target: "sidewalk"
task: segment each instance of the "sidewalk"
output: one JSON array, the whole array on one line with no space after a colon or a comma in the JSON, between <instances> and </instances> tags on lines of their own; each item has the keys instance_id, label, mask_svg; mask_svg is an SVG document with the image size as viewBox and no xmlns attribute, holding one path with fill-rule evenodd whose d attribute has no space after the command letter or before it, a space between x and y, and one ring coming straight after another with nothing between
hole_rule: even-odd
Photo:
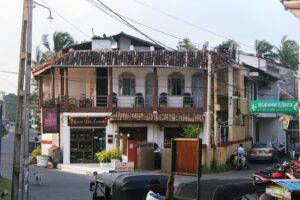
<instances>
[{"instance_id":1,"label":"sidewalk","mask_svg":"<svg viewBox=\"0 0 300 200\"><path fill-rule=\"evenodd\" d=\"M91 164L83 163L80 163L76 164L59 164L58 167L61 171L67 172L84 175L92 175L94 174L92 173L96 171L99 175L99 173L107 173L114 169L111 167L101 167L100 169L100 164L98 163L89 163Z\"/></svg>"}]
</instances>

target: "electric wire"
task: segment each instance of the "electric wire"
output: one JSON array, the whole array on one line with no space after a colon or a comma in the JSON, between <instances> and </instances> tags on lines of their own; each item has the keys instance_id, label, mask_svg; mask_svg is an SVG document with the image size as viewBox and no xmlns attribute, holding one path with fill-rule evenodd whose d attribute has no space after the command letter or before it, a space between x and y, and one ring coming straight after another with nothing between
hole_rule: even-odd
<instances>
[{"instance_id":1,"label":"electric wire","mask_svg":"<svg viewBox=\"0 0 300 200\"><path fill-rule=\"evenodd\" d=\"M104 7L107 10L112 13L127 24L127 26L136 31L150 40L156 44L160 46L163 46L170 49L174 50L176 49L172 49L174 48L168 46L163 43L153 39L153 38L143 32L130 23L126 20L118 13L113 10L101 1L99 0L95 0L98 2L102 5L102 9ZM91 5L98 5L100 4L94 4L97 2L90 0L86 0L91 3L92 2L94 2L95 3ZM99 9L99 7L97 6L96 7ZM100 10L103 11L101 8Z\"/></svg>"},{"instance_id":2,"label":"electric wire","mask_svg":"<svg viewBox=\"0 0 300 200\"><path fill-rule=\"evenodd\" d=\"M157 12L165 15L176 20L195 28L206 32L216 36L220 38L222 38L228 40L232 40L232 39L228 37L215 32L209 30L198 25L192 23L186 20L179 18L164 11L157 8L153 7L150 5L145 3L138 0L132 0L134 1L145 7L147 7L151 9L156 11ZM239 42L237 43L240 44L253 50L255 50L256 49L252 46Z\"/></svg>"}]
</instances>

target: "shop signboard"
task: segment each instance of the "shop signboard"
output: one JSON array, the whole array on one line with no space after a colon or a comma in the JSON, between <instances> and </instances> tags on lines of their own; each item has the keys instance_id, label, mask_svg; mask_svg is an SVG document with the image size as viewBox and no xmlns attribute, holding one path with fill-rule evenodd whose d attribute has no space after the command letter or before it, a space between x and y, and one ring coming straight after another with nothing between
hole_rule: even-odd
<instances>
[{"instance_id":1,"label":"shop signboard","mask_svg":"<svg viewBox=\"0 0 300 200\"><path fill-rule=\"evenodd\" d=\"M273 100L252 100L254 101L250 101L249 112L252 113L282 113L293 114L298 113L298 101L296 100L285 101Z\"/></svg>"},{"instance_id":2,"label":"shop signboard","mask_svg":"<svg viewBox=\"0 0 300 200\"><path fill-rule=\"evenodd\" d=\"M103 117L69 117L68 120L68 126L77 127L84 127L89 126L89 127L106 126L107 124L107 118Z\"/></svg>"},{"instance_id":3,"label":"shop signboard","mask_svg":"<svg viewBox=\"0 0 300 200\"><path fill-rule=\"evenodd\" d=\"M59 133L59 111L58 107L45 107L41 110L43 110L43 128L43 133Z\"/></svg>"},{"instance_id":4,"label":"shop signboard","mask_svg":"<svg viewBox=\"0 0 300 200\"><path fill-rule=\"evenodd\" d=\"M134 162L119 162L115 164L115 171L118 172L130 172L134 171Z\"/></svg>"}]
</instances>

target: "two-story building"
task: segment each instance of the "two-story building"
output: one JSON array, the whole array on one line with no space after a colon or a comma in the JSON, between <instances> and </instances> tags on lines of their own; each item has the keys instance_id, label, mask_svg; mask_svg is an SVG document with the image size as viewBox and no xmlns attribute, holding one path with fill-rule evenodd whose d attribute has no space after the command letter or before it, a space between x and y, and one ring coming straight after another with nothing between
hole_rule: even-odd
<instances>
[{"instance_id":1,"label":"two-story building","mask_svg":"<svg viewBox=\"0 0 300 200\"><path fill-rule=\"evenodd\" d=\"M178 137L182 134L182 128L189 124L196 124L202 126L204 119L204 113L206 106L208 53L212 59L212 68L228 66L229 61L228 56L216 52L200 51L168 51L159 46L143 40L121 33L116 36L106 37L94 37L92 42L76 45L60 57L34 70L33 75L38 81L40 105L42 112L42 153L47 155L49 147L53 145L59 146L63 155L63 163L84 162L92 162L94 153L104 149L109 149L120 145L120 139L154 142L160 147L170 144L171 138Z\"/></svg>"},{"instance_id":2,"label":"two-story building","mask_svg":"<svg viewBox=\"0 0 300 200\"><path fill-rule=\"evenodd\" d=\"M245 81L246 89L244 92L251 96L251 100L293 100L296 93L296 83L295 72L273 61L257 57L253 55L249 54L239 54L239 64L247 68L249 71L248 79ZM286 133L282 130L282 126L279 117L286 114L280 113L258 113L250 116L251 122L250 128L250 132L255 142L273 142L276 146L281 143L287 144L289 140ZM294 116L290 116L291 118Z\"/></svg>"}]
</instances>

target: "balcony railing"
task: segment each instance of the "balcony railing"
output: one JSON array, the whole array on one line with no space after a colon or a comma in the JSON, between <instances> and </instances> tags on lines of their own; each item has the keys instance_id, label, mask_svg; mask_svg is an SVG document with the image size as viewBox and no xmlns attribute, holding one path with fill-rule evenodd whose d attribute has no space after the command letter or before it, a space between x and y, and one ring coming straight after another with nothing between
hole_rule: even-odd
<instances>
[{"instance_id":1,"label":"balcony railing","mask_svg":"<svg viewBox=\"0 0 300 200\"><path fill-rule=\"evenodd\" d=\"M106 95L99 95L97 96L88 97L78 96L60 96L52 100L46 100L40 101L40 106L48 106L59 105L61 108L63 110L87 108L109 108L109 97ZM203 97L197 96L192 96L187 94L180 96L169 96L165 93L161 93L157 99L157 106L160 108L203 108ZM144 94L138 93L134 96L118 96L113 92L111 102L113 108L153 108L153 99L152 95L142 96Z\"/></svg>"}]
</instances>

